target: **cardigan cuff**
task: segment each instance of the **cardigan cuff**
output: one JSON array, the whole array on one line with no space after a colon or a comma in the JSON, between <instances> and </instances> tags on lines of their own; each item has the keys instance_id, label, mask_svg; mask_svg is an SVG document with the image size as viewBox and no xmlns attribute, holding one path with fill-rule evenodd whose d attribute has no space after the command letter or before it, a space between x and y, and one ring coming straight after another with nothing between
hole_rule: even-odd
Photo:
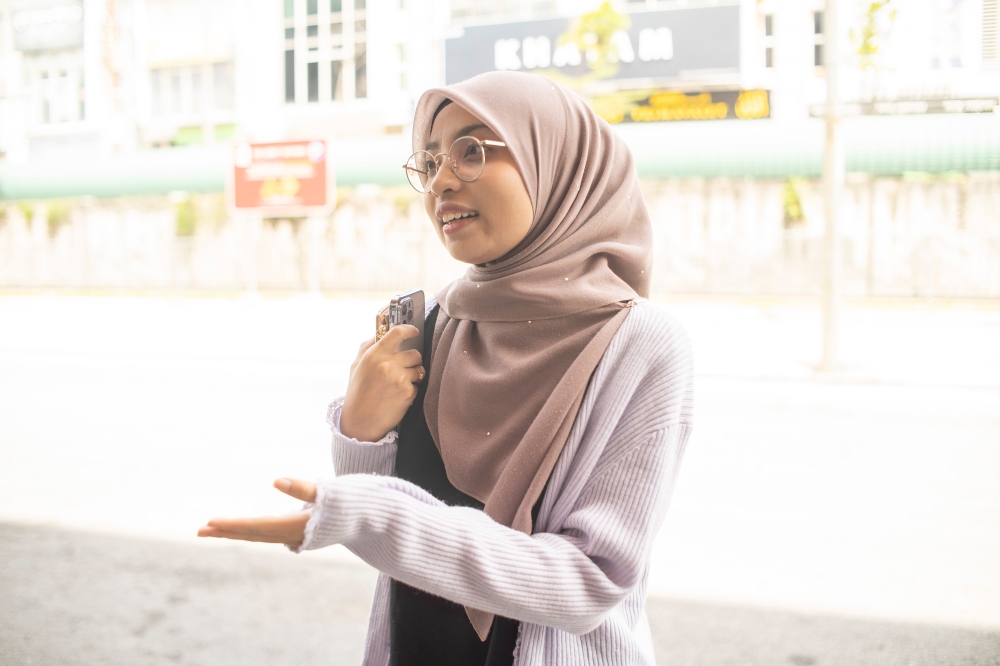
<instances>
[{"instance_id":1,"label":"cardigan cuff","mask_svg":"<svg viewBox=\"0 0 1000 666\"><path fill-rule=\"evenodd\" d=\"M340 429L340 422L344 400L344 396L336 398L328 407L326 423L330 426L332 432L347 443L360 446L377 446L392 443L396 441L398 434L394 428L379 440L374 442L363 441L348 437L343 434Z\"/></svg>"}]
</instances>

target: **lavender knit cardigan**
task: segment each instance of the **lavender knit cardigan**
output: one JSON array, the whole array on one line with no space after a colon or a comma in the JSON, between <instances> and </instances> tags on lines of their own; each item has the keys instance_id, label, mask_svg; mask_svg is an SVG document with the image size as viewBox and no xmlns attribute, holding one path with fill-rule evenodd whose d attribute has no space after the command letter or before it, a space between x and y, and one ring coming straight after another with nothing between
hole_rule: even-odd
<instances>
[{"instance_id":1,"label":"lavender knit cardigan","mask_svg":"<svg viewBox=\"0 0 1000 666\"><path fill-rule=\"evenodd\" d=\"M448 506L413 484L393 477L396 448L394 431L376 443L353 440L338 432L342 398L331 404L329 418L333 431L333 457L337 478L320 483L301 551L340 543L382 573L378 578L365 648L364 666L386 666L389 654L389 577L453 601L521 621L514 662L520 666L655 664L652 640L644 608L651 544L665 514L692 425L692 355L686 333L674 319L645 301L633 307L595 370L571 432L547 485L532 536L498 524L479 510Z\"/></svg>"}]
</instances>

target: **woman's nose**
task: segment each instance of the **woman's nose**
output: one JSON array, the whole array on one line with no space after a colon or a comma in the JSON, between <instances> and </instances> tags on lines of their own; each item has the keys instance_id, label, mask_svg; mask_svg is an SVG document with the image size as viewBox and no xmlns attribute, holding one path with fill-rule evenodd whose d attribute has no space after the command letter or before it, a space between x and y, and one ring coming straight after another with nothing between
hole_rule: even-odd
<instances>
[{"instance_id":1,"label":"woman's nose","mask_svg":"<svg viewBox=\"0 0 1000 666\"><path fill-rule=\"evenodd\" d=\"M445 159L437 170L430 184L430 191L436 196L441 196L445 191L450 190L454 191L460 188L462 182L457 176L452 168L450 161Z\"/></svg>"}]
</instances>

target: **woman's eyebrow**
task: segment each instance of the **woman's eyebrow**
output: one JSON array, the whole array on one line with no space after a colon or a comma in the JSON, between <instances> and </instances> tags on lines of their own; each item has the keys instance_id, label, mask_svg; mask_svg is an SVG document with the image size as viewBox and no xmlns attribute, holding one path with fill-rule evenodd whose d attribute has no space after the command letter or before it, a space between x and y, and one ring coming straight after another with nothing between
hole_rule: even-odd
<instances>
[{"instance_id":1,"label":"woman's eyebrow","mask_svg":"<svg viewBox=\"0 0 1000 666\"><path fill-rule=\"evenodd\" d=\"M481 129L489 129L489 127L482 123L476 123L462 128L456 133L455 138L463 137L476 130ZM439 145L438 141L432 141L425 145L425 150L429 152L438 149Z\"/></svg>"}]
</instances>

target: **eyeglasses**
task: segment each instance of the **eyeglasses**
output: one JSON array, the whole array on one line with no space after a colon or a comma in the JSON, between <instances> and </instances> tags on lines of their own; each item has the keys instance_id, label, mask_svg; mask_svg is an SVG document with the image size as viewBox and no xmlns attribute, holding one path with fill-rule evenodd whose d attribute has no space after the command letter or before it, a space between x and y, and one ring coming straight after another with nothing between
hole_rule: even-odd
<instances>
[{"instance_id":1,"label":"eyeglasses","mask_svg":"<svg viewBox=\"0 0 1000 666\"><path fill-rule=\"evenodd\" d=\"M404 167L409 184L420 193L428 193L432 183L443 163L443 159L447 158L454 173L461 181L472 182L479 178L485 166L485 146L505 147L506 143L489 140L480 140L470 136L457 138L447 153L432 154L426 151L418 151L411 155Z\"/></svg>"}]
</instances>

